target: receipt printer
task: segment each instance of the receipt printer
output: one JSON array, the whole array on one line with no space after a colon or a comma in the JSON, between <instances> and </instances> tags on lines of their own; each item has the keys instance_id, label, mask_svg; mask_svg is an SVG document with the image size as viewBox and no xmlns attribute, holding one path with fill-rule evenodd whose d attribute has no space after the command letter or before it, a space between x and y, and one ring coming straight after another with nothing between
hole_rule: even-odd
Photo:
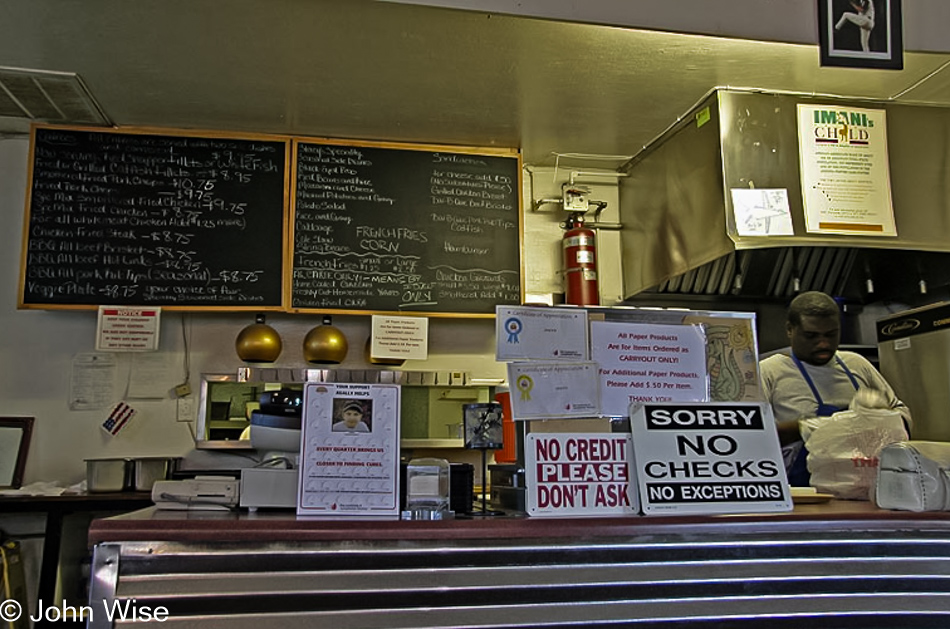
<instances>
[{"instance_id":1,"label":"receipt printer","mask_svg":"<svg viewBox=\"0 0 950 629\"><path fill-rule=\"evenodd\" d=\"M215 476L197 476L192 479L160 481L155 482L152 489L152 500L159 509L178 510L228 510L238 505L240 497L240 482L234 478Z\"/></svg>"}]
</instances>

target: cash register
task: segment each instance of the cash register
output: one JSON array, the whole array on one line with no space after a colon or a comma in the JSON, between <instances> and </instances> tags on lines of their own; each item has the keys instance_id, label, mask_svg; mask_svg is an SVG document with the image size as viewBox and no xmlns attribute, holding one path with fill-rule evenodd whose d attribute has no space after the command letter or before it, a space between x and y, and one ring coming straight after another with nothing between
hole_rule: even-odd
<instances>
[{"instance_id":1,"label":"cash register","mask_svg":"<svg viewBox=\"0 0 950 629\"><path fill-rule=\"evenodd\" d=\"M266 392L259 397L260 407L251 412L249 432L251 445L260 455L259 465L241 470L240 506L254 511L259 508L296 508L303 402L303 391L284 388L279 390Z\"/></svg>"}]
</instances>

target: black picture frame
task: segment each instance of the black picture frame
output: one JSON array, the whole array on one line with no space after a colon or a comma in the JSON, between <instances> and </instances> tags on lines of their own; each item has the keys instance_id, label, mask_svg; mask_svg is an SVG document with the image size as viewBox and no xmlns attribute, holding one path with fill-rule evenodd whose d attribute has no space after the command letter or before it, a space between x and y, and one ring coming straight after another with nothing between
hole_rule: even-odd
<instances>
[{"instance_id":1,"label":"black picture frame","mask_svg":"<svg viewBox=\"0 0 950 629\"><path fill-rule=\"evenodd\" d=\"M4 468L9 470L9 474L4 474L5 478L0 478L0 488L6 488L19 489L22 484L33 428L34 418L22 416L13 417L5 416L0 418L0 428L2 428L2 438L9 441L4 447L5 452L16 450L15 460L12 465Z\"/></svg>"},{"instance_id":2,"label":"black picture frame","mask_svg":"<svg viewBox=\"0 0 950 629\"><path fill-rule=\"evenodd\" d=\"M818 0L819 40L822 66L887 69L903 70L903 50L901 0ZM867 28L859 24L866 23L868 10L861 5L868 5L873 8L873 28Z\"/></svg>"},{"instance_id":3,"label":"black picture frame","mask_svg":"<svg viewBox=\"0 0 950 629\"><path fill-rule=\"evenodd\" d=\"M486 450L491 449L501 449L503 445L503 436L502 421L503 413L501 404L494 402L483 403L463 404L463 419L465 435L464 442L466 448Z\"/></svg>"}]
</instances>

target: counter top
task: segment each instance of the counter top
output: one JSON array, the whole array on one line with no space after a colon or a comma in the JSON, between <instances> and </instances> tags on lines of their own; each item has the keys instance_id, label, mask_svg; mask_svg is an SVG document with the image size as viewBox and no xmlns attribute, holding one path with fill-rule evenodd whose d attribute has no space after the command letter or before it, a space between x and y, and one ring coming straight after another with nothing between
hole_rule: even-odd
<instances>
[{"instance_id":1,"label":"counter top","mask_svg":"<svg viewBox=\"0 0 950 629\"><path fill-rule=\"evenodd\" d=\"M89 530L89 543L136 541L219 542L266 541L427 540L450 539L493 539L634 536L668 533L686 534L712 530L748 533L792 533L807 530L838 531L907 529L936 532L950 536L950 512L917 512L880 510L869 502L833 500L824 504L799 504L790 512L756 514L606 517L588 518L532 518L521 516L481 516L445 521L412 521L303 518L288 511L231 512L217 511L182 511L162 510L152 507L117 516L95 520Z\"/></svg>"},{"instance_id":2,"label":"counter top","mask_svg":"<svg viewBox=\"0 0 950 629\"><path fill-rule=\"evenodd\" d=\"M73 511L77 510L88 511L132 509L138 509L151 503L151 493L147 491L124 491L122 492L83 493L65 493L57 495L0 495L0 511L7 512L41 512L55 510Z\"/></svg>"}]
</instances>

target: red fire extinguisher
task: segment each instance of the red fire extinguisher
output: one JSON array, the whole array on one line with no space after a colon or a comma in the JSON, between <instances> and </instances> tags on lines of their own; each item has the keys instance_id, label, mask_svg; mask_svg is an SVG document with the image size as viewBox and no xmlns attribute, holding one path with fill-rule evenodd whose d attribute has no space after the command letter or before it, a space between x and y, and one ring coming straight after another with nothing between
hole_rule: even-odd
<instances>
[{"instance_id":1,"label":"red fire extinguisher","mask_svg":"<svg viewBox=\"0 0 950 629\"><path fill-rule=\"evenodd\" d=\"M583 214L573 212L563 225L566 230L562 240L565 276L565 303L578 306L599 305L599 294L596 263L596 233L584 226Z\"/></svg>"}]
</instances>

